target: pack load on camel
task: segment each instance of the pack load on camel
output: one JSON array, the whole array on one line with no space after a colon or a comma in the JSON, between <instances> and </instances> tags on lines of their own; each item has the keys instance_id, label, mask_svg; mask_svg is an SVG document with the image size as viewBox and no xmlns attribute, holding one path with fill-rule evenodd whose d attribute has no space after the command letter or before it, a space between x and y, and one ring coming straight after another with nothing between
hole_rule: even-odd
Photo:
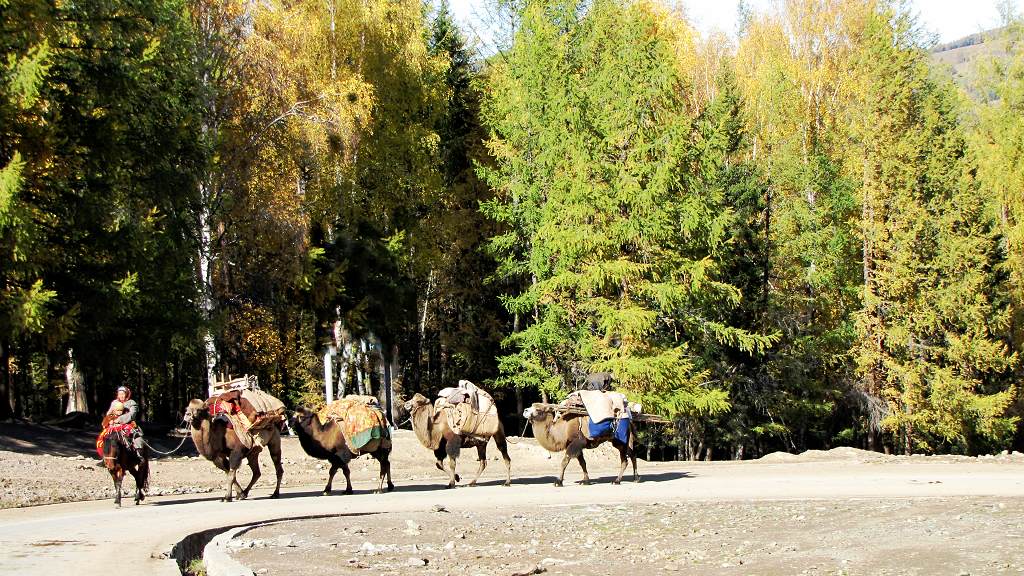
<instances>
[{"instance_id":1,"label":"pack load on camel","mask_svg":"<svg viewBox=\"0 0 1024 576\"><path fill-rule=\"evenodd\" d=\"M643 413L641 403L629 403L624 394L614 391L613 386L614 378L610 373L602 372L588 375L580 389L571 393L559 404L536 403L535 406L554 412L558 415L570 415L587 416L595 427L592 434L605 434L618 428L613 421L626 420L641 423L669 423L670 421L658 415ZM585 433L591 434L589 430Z\"/></svg>"},{"instance_id":2,"label":"pack load on camel","mask_svg":"<svg viewBox=\"0 0 1024 576\"><path fill-rule=\"evenodd\" d=\"M261 447L265 446L275 432L279 432L281 425L285 419L285 406L279 399L255 387L230 389L210 398L208 402L211 417L215 420L222 419L227 422L229 429L233 429L242 445L247 449L257 445Z\"/></svg>"},{"instance_id":3,"label":"pack load on camel","mask_svg":"<svg viewBox=\"0 0 1024 576\"><path fill-rule=\"evenodd\" d=\"M376 440L386 448L390 448L391 438L389 423L376 397L365 395L348 395L343 398L336 400L322 409L317 414L321 425L325 425L332 420L341 425L346 444L353 453L360 454L367 445Z\"/></svg>"},{"instance_id":4,"label":"pack load on camel","mask_svg":"<svg viewBox=\"0 0 1024 576\"><path fill-rule=\"evenodd\" d=\"M438 397L435 401L435 411L445 410L450 428L456 434L482 439L489 438L497 432L500 426L497 409L493 399L488 393L467 380L460 380L457 387L444 388L438 393Z\"/></svg>"},{"instance_id":5,"label":"pack load on camel","mask_svg":"<svg viewBox=\"0 0 1024 576\"><path fill-rule=\"evenodd\" d=\"M629 435L629 423L633 416L628 403L624 394L618 392L591 390L584 389L571 393L559 406L570 407L578 409L582 407L586 414L587 425L581 429L585 437L589 439L595 439L607 436L613 436L622 442L627 442Z\"/></svg>"}]
</instances>

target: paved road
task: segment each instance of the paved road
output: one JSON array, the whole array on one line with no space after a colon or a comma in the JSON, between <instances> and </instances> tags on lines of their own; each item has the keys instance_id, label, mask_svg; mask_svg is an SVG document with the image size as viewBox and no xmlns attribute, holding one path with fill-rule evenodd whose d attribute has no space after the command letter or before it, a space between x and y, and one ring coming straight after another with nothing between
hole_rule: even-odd
<instances>
[{"instance_id":1,"label":"paved road","mask_svg":"<svg viewBox=\"0 0 1024 576\"><path fill-rule=\"evenodd\" d=\"M1024 464L975 462L959 463L907 460L894 463L809 462L791 463L740 462L647 464L643 484L609 485L606 471L595 475L596 485L553 488L550 476L514 479L514 486L506 489L493 480L477 488L442 489L438 483L405 483L394 494L370 495L371 482L356 483L357 495L320 497L316 487L286 490L280 500L265 499L270 490L254 490L254 500L223 504L212 494L195 497L152 497L143 505L114 510L110 501L96 501L0 511L0 574L81 575L109 575L111 559L117 557L121 566L148 576L179 574L173 560L158 558L188 534L221 527L227 527L289 517L429 510L436 503L453 510L581 504L593 502L659 502L675 500L774 500L975 496L1024 497Z\"/></svg>"}]
</instances>

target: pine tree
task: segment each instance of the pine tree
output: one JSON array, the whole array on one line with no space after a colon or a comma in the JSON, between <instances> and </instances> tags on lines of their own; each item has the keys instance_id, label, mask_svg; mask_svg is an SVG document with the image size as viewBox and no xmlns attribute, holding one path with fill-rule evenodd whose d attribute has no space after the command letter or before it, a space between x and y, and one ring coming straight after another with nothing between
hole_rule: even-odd
<instances>
[{"instance_id":1,"label":"pine tree","mask_svg":"<svg viewBox=\"0 0 1024 576\"><path fill-rule=\"evenodd\" d=\"M714 312L717 307L735 305L741 297L735 287L717 278L732 213L720 211L722 190L707 188L699 169L699 152L691 144L694 112L688 108L689 79L679 71L677 53L692 48L686 25L651 3L596 2L583 11L575 3L533 4L526 7L521 30L505 65L496 66L484 113L492 131L490 146L498 167L484 173L500 197L486 209L511 230L492 243L505 254L505 272L529 274L530 288L506 300L512 313L533 316L531 323L508 339L518 350L501 360L507 383L536 386L556 396L573 389L588 371L614 372L623 389L654 409L676 414L713 414L728 408L727 393L704 385L707 373L697 349L710 343L729 345L750 352L763 352L772 339L724 324ZM527 250L518 257L513 240L517 235L527 239Z\"/></svg>"},{"instance_id":2,"label":"pine tree","mask_svg":"<svg viewBox=\"0 0 1024 576\"><path fill-rule=\"evenodd\" d=\"M997 281L992 270L999 266L995 222L986 216L984 199L971 175L964 136L958 124L958 104L949 83L941 84L931 78L913 23L905 13L880 9L866 27L863 48L856 60L856 72L861 81L851 123L858 147L849 164L863 175L861 232L864 239L864 280L863 307L857 316L859 340L854 356L865 385L886 400L888 412L881 424L905 453L946 448L968 452L987 442L1004 446L1016 426L1016 418L1004 416L1015 389L998 378L1018 360L999 337L1011 312L994 291Z\"/></svg>"}]
</instances>

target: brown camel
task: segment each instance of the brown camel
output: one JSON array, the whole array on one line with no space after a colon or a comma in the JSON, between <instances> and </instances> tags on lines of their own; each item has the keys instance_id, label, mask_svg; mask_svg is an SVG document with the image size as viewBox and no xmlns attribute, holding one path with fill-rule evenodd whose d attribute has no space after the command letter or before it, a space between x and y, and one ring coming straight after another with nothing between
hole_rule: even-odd
<instances>
[{"instance_id":1,"label":"brown camel","mask_svg":"<svg viewBox=\"0 0 1024 576\"><path fill-rule=\"evenodd\" d=\"M149 476L148 447L144 444L138 454L132 447L132 440L123 436L120 432L112 431L103 437L102 450L103 463L112 477L115 489L115 506L120 509L122 497L122 482L126 474L131 474L135 481L136 489L134 502L137 506L145 497L144 490L148 490ZM105 431L111 420L117 417L113 414L109 414L104 417L102 426Z\"/></svg>"},{"instance_id":2,"label":"brown camel","mask_svg":"<svg viewBox=\"0 0 1024 576\"><path fill-rule=\"evenodd\" d=\"M566 468L572 459L576 459L581 466L584 476L582 484L589 484L590 480L583 454L583 449L593 449L609 440L619 450L621 465L619 473L613 484L619 485L627 465L627 457L632 463L635 483L640 481L637 471L634 443L636 435L632 421L629 421L629 433L628 440L625 444L610 434L590 440L583 434L581 426L589 426L589 419L585 416L566 414L556 417L553 409L541 404L535 404L530 408L526 409L523 414L531 424L535 438L542 447L552 452L565 452L561 465L559 478L555 481L555 486L562 487Z\"/></svg>"},{"instance_id":3,"label":"brown camel","mask_svg":"<svg viewBox=\"0 0 1024 576\"><path fill-rule=\"evenodd\" d=\"M261 475L258 457L263 448L255 441L250 448L246 448L238 438L235 432L223 418L210 418L210 402L216 399L212 398L206 401L195 399L191 400L185 414L185 420L190 425L192 438L197 449L202 456L214 463L216 467L225 472L227 479L227 488L224 500L230 502L235 491L240 500L247 498L250 490ZM266 443L276 470L276 487L270 498L279 498L283 469L281 462L281 447L280 428L276 424L269 427L269 438ZM243 490L236 478L237 470L246 459L252 472L252 477L248 485Z\"/></svg>"},{"instance_id":4,"label":"brown camel","mask_svg":"<svg viewBox=\"0 0 1024 576\"><path fill-rule=\"evenodd\" d=\"M448 487L452 488L461 479L456 472L456 464L461 448L477 448L479 463L477 473L469 485L473 487L486 467L487 461L486 452L488 437L465 436L456 434L450 429L444 410L436 413L432 401L417 392L404 406L406 411L411 414L412 425L417 437L423 445L434 452L437 468L448 473L450 479ZM507 478L504 486L511 486L511 461L508 454L506 438L502 424L499 422L498 431L492 436L498 449L501 453L507 469ZM450 465L450 470L446 469L443 463L446 454Z\"/></svg>"},{"instance_id":5,"label":"brown camel","mask_svg":"<svg viewBox=\"0 0 1024 576\"><path fill-rule=\"evenodd\" d=\"M322 425L315 412L300 407L294 415L290 424L297 434L302 448L311 457L328 461L331 465L328 481L323 492L324 495L330 494L334 477L339 467L343 472L346 482L345 494L353 494L348 462L360 455L369 454L378 461L380 468L379 484L375 493L383 493L385 478L387 482L387 491L391 491L395 488L391 478L389 456L391 449L391 442L389 438L373 439L355 453L350 450L341 425L332 419Z\"/></svg>"}]
</instances>

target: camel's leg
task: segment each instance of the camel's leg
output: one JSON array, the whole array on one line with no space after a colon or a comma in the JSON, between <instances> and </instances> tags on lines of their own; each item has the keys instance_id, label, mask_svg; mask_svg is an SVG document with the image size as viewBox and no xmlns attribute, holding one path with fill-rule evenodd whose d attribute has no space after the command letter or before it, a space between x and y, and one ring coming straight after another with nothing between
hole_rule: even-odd
<instances>
[{"instance_id":1,"label":"camel's leg","mask_svg":"<svg viewBox=\"0 0 1024 576\"><path fill-rule=\"evenodd\" d=\"M240 449L232 453L232 464L231 468L233 476L237 474L237 471L241 464L242 458L246 459L251 470L252 476L247 486L243 489L239 495L239 499L246 499L250 491L261 475L258 458L260 450L255 448L244 455ZM237 463L234 454L238 453Z\"/></svg>"},{"instance_id":2,"label":"camel's leg","mask_svg":"<svg viewBox=\"0 0 1024 576\"><path fill-rule=\"evenodd\" d=\"M572 459L567 449L563 457L561 464L559 477L556 481L554 485L557 487L562 487L565 471L569 463Z\"/></svg>"},{"instance_id":3,"label":"camel's leg","mask_svg":"<svg viewBox=\"0 0 1024 576\"><path fill-rule=\"evenodd\" d=\"M350 477L351 472L350 471L349 462L343 459L340 459L342 472L345 478L346 484L346 488L343 493L344 494L349 495L353 494L353 490Z\"/></svg>"},{"instance_id":4,"label":"camel's leg","mask_svg":"<svg viewBox=\"0 0 1024 576\"><path fill-rule=\"evenodd\" d=\"M390 449L379 449L371 454L377 460L380 466L379 477L379 484L377 493L383 493L385 480L387 481L387 491L392 491L394 488L391 478L389 454L390 454Z\"/></svg>"},{"instance_id":5,"label":"camel's leg","mask_svg":"<svg viewBox=\"0 0 1024 576\"><path fill-rule=\"evenodd\" d=\"M582 449L576 458L580 465L584 476L580 484L586 485L590 485L590 480Z\"/></svg>"},{"instance_id":6,"label":"camel's leg","mask_svg":"<svg viewBox=\"0 0 1024 576\"><path fill-rule=\"evenodd\" d=\"M475 486L478 479L487 466L486 444L477 445L478 459L478 469L474 477L469 484L469 486Z\"/></svg>"},{"instance_id":7,"label":"camel's leg","mask_svg":"<svg viewBox=\"0 0 1024 576\"><path fill-rule=\"evenodd\" d=\"M511 486L511 460L508 453L506 437L503 430L499 429L498 433L494 437L495 443L501 454L506 467L507 478L504 486Z\"/></svg>"},{"instance_id":8,"label":"camel's leg","mask_svg":"<svg viewBox=\"0 0 1024 576\"><path fill-rule=\"evenodd\" d=\"M392 481L390 458L390 448L384 454L382 461L382 465L386 466L387 491L394 491L395 487Z\"/></svg>"},{"instance_id":9,"label":"camel's leg","mask_svg":"<svg viewBox=\"0 0 1024 576\"><path fill-rule=\"evenodd\" d=\"M437 469L447 474L449 472L444 465L444 460L447 456L447 442L442 438L440 446L437 450L434 450L435 459L436 459L435 465ZM456 472L455 477L455 481L458 482L462 479L460 477Z\"/></svg>"},{"instance_id":10,"label":"camel's leg","mask_svg":"<svg viewBox=\"0 0 1024 576\"><path fill-rule=\"evenodd\" d=\"M271 438L267 446L270 455L275 468L276 478L276 483L274 492L270 496L271 499L280 497L280 488L284 471L282 461L281 439L279 434L274 434Z\"/></svg>"},{"instance_id":11,"label":"camel's leg","mask_svg":"<svg viewBox=\"0 0 1024 576\"><path fill-rule=\"evenodd\" d=\"M450 468L449 473L449 481L448 488L453 488L459 479L456 473L456 469L457 459L460 452L462 440L460 436L455 436L452 440L447 443L446 450Z\"/></svg>"},{"instance_id":12,"label":"camel's leg","mask_svg":"<svg viewBox=\"0 0 1024 576\"><path fill-rule=\"evenodd\" d=\"M323 491L323 495L328 495L331 493L333 480L335 475L337 471L340 467L340 461L336 459L329 459L331 466L327 483Z\"/></svg>"},{"instance_id":13,"label":"camel's leg","mask_svg":"<svg viewBox=\"0 0 1024 576\"><path fill-rule=\"evenodd\" d=\"M566 449L566 457L570 460L575 459L579 462L583 472L583 479L580 484L586 485L590 485L590 480L583 455L583 453L585 446L585 440L581 437L571 442Z\"/></svg>"},{"instance_id":14,"label":"camel's leg","mask_svg":"<svg viewBox=\"0 0 1024 576\"><path fill-rule=\"evenodd\" d=\"M617 447L619 451L620 461L620 469L617 477L612 483L615 485L619 485L627 465L628 459L628 454L632 452L626 444L619 444Z\"/></svg>"},{"instance_id":15,"label":"camel's leg","mask_svg":"<svg viewBox=\"0 0 1024 576\"><path fill-rule=\"evenodd\" d=\"M631 460L634 476L634 482L639 484L640 478L637 470L636 453L634 442L636 436L632 421L630 421L630 435L628 445L628 456Z\"/></svg>"},{"instance_id":16,"label":"camel's leg","mask_svg":"<svg viewBox=\"0 0 1024 576\"><path fill-rule=\"evenodd\" d=\"M227 489L224 501L229 502L233 501L233 491L236 486L240 486L237 480L237 471L245 455L239 448L231 452L228 457L226 462L227 466L225 471L227 482ZM238 499L244 499L247 495L248 488L241 490L238 494ZM253 472L253 483L258 472L258 466ZM252 459L250 456L249 463L252 469ZM250 481L250 488L252 483Z\"/></svg>"}]
</instances>

